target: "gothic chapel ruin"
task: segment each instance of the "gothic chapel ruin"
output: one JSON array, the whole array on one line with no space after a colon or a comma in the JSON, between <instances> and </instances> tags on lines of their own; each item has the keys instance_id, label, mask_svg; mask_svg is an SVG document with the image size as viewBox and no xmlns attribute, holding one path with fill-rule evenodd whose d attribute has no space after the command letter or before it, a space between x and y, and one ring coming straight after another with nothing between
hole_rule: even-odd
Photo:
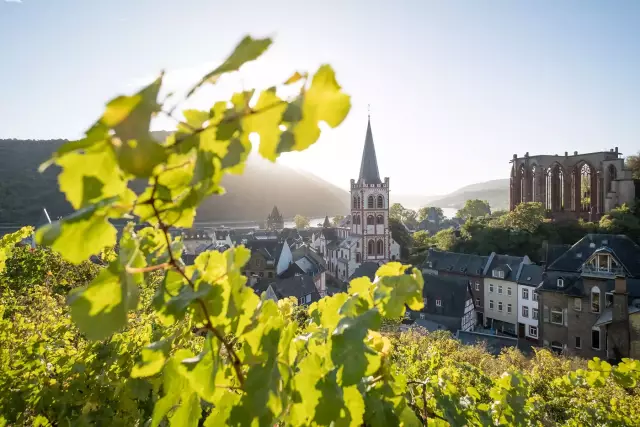
<instances>
[{"instance_id":1,"label":"gothic chapel ruin","mask_svg":"<svg viewBox=\"0 0 640 427\"><path fill-rule=\"evenodd\" d=\"M517 205L524 202L541 202L549 212L552 218L559 220L566 219L581 219L593 221L597 220L605 213L616 207L634 200L636 196L636 186L632 177L632 172L624 167L624 161L617 147L608 151L569 155L566 151L564 156L554 155L546 155L530 156L528 152L522 157L513 154L510 184L510 210L514 210Z\"/></svg>"}]
</instances>

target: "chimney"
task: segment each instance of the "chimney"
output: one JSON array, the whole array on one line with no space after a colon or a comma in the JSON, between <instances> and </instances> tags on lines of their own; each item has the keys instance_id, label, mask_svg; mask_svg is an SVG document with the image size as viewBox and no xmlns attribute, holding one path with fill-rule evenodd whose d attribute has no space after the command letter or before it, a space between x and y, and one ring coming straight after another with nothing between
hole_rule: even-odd
<instances>
[{"instance_id":1,"label":"chimney","mask_svg":"<svg viewBox=\"0 0 640 427\"><path fill-rule=\"evenodd\" d=\"M615 147L615 153L618 153L619 152L618 147Z\"/></svg>"},{"instance_id":2,"label":"chimney","mask_svg":"<svg viewBox=\"0 0 640 427\"><path fill-rule=\"evenodd\" d=\"M616 276L615 279L615 284L614 293L617 294L626 294L627 290L626 277L622 276Z\"/></svg>"},{"instance_id":3,"label":"chimney","mask_svg":"<svg viewBox=\"0 0 640 427\"><path fill-rule=\"evenodd\" d=\"M565 151L565 157L568 157L568 153L569 152Z\"/></svg>"},{"instance_id":4,"label":"chimney","mask_svg":"<svg viewBox=\"0 0 640 427\"><path fill-rule=\"evenodd\" d=\"M578 151L574 151L574 156L577 156L578 155Z\"/></svg>"}]
</instances>

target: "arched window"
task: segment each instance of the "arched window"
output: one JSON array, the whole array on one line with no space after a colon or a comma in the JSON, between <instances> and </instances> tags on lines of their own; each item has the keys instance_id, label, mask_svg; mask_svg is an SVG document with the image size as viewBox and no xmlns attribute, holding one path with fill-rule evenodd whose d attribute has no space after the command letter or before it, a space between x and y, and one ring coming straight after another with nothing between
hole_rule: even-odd
<instances>
[{"instance_id":1,"label":"arched window","mask_svg":"<svg viewBox=\"0 0 640 427\"><path fill-rule=\"evenodd\" d=\"M360 215L356 215L357 225L360 225L361 223L361 217Z\"/></svg>"},{"instance_id":2,"label":"arched window","mask_svg":"<svg viewBox=\"0 0 640 427\"><path fill-rule=\"evenodd\" d=\"M380 238L377 242L377 255L383 255L384 249L384 245L382 240Z\"/></svg>"},{"instance_id":3,"label":"arched window","mask_svg":"<svg viewBox=\"0 0 640 427\"><path fill-rule=\"evenodd\" d=\"M357 200L358 201L356 196L353 196L353 208L356 209L358 208L357 204Z\"/></svg>"},{"instance_id":4,"label":"arched window","mask_svg":"<svg viewBox=\"0 0 640 427\"><path fill-rule=\"evenodd\" d=\"M377 218L377 224L379 225L383 225L384 223L384 217L382 215L378 215Z\"/></svg>"},{"instance_id":5,"label":"arched window","mask_svg":"<svg viewBox=\"0 0 640 427\"><path fill-rule=\"evenodd\" d=\"M375 225L374 220L374 216L372 215L368 215L367 218L367 225Z\"/></svg>"},{"instance_id":6,"label":"arched window","mask_svg":"<svg viewBox=\"0 0 640 427\"><path fill-rule=\"evenodd\" d=\"M600 291L598 287L594 286L591 290L591 308L592 312L597 313L601 312L600 311Z\"/></svg>"},{"instance_id":7,"label":"arched window","mask_svg":"<svg viewBox=\"0 0 640 427\"><path fill-rule=\"evenodd\" d=\"M368 243L368 255L373 255L375 254L374 249L374 240L369 240Z\"/></svg>"},{"instance_id":8,"label":"arched window","mask_svg":"<svg viewBox=\"0 0 640 427\"><path fill-rule=\"evenodd\" d=\"M377 200L377 208L380 209L384 208L384 199L382 195L378 195Z\"/></svg>"},{"instance_id":9,"label":"arched window","mask_svg":"<svg viewBox=\"0 0 640 427\"><path fill-rule=\"evenodd\" d=\"M616 167L612 164L610 164L607 169L607 192L611 191L612 187L612 182L617 179L617 171Z\"/></svg>"},{"instance_id":10,"label":"arched window","mask_svg":"<svg viewBox=\"0 0 640 427\"><path fill-rule=\"evenodd\" d=\"M371 195L369 195L367 201L367 208L372 209L374 208L374 197Z\"/></svg>"}]
</instances>

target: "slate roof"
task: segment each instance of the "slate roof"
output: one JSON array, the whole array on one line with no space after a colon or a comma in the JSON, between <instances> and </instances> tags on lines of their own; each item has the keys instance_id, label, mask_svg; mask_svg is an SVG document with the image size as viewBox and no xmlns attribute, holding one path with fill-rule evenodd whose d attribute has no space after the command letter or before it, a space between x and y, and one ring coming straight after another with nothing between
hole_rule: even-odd
<instances>
[{"instance_id":1,"label":"slate roof","mask_svg":"<svg viewBox=\"0 0 640 427\"><path fill-rule=\"evenodd\" d=\"M578 272L584 263L598 250L605 250L615 256L623 265L632 277L640 277L640 247L628 237L624 235L600 234L588 234L575 244L567 251L548 266L548 270L571 272Z\"/></svg>"},{"instance_id":2,"label":"slate roof","mask_svg":"<svg viewBox=\"0 0 640 427\"><path fill-rule=\"evenodd\" d=\"M374 262L364 262L357 267L353 274L349 277L349 281L350 281L356 278L364 277L368 277L371 281L375 280L375 275L379 267L378 263Z\"/></svg>"},{"instance_id":3,"label":"slate roof","mask_svg":"<svg viewBox=\"0 0 640 427\"><path fill-rule=\"evenodd\" d=\"M588 296L585 292L582 278L579 273L556 271L548 271L543 274L543 282L537 288L538 291L556 292L565 294L569 296L581 297ZM626 278L627 290L630 298L640 298L640 279L632 278ZM615 285L615 280L611 278L609 279L601 280L599 284L600 291L604 293L613 292ZM563 278L563 287L559 288L557 282L559 278Z\"/></svg>"},{"instance_id":4,"label":"slate roof","mask_svg":"<svg viewBox=\"0 0 640 427\"><path fill-rule=\"evenodd\" d=\"M543 267L533 264L523 264L520 274L516 283L532 286L538 286L543 280Z\"/></svg>"},{"instance_id":5,"label":"slate roof","mask_svg":"<svg viewBox=\"0 0 640 427\"><path fill-rule=\"evenodd\" d=\"M381 184L382 182L380 178L374 144L371 127L370 119L369 117L367 128L363 153L361 163L361 165L358 182L360 184L366 183L367 184Z\"/></svg>"},{"instance_id":6,"label":"slate roof","mask_svg":"<svg viewBox=\"0 0 640 427\"><path fill-rule=\"evenodd\" d=\"M465 304L467 300L471 298L468 286L468 281L465 277L442 276L427 274L423 274L424 283L423 292L423 298L427 298L427 303L422 311L432 314L453 317L462 317L464 313ZM441 306L436 306L436 299L442 300Z\"/></svg>"},{"instance_id":7,"label":"slate roof","mask_svg":"<svg viewBox=\"0 0 640 427\"><path fill-rule=\"evenodd\" d=\"M254 291L259 294L266 291L270 285L279 299L292 296L296 298L301 298L310 294L312 295L312 302L320 299L319 293L318 293L314 283L312 277L304 275L295 276L286 278L264 279L257 282L253 287Z\"/></svg>"},{"instance_id":8,"label":"slate roof","mask_svg":"<svg viewBox=\"0 0 640 427\"><path fill-rule=\"evenodd\" d=\"M541 259L543 263L547 266L551 265L558 258L571 248L572 245L564 244L553 244L543 243L543 247L541 251Z\"/></svg>"},{"instance_id":9,"label":"slate roof","mask_svg":"<svg viewBox=\"0 0 640 427\"><path fill-rule=\"evenodd\" d=\"M429 268L442 271L448 271L471 275L481 276L485 266L489 257L477 255L443 251L433 249L429 249L425 262L422 266L424 268ZM431 267L428 266L427 262L431 262Z\"/></svg>"},{"instance_id":10,"label":"slate roof","mask_svg":"<svg viewBox=\"0 0 640 427\"><path fill-rule=\"evenodd\" d=\"M271 260L277 263L284 244L275 240L253 240L246 243L246 247L251 250L252 254L255 251L260 252L267 260Z\"/></svg>"},{"instance_id":11,"label":"slate roof","mask_svg":"<svg viewBox=\"0 0 640 427\"><path fill-rule=\"evenodd\" d=\"M596 327L611 323L613 319L612 306L604 309L594 325ZM628 313L629 315L640 312L640 307L630 305L628 309Z\"/></svg>"},{"instance_id":12,"label":"slate roof","mask_svg":"<svg viewBox=\"0 0 640 427\"><path fill-rule=\"evenodd\" d=\"M484 276L488 277L492 277L492 272L494 269L503 270L505 273L503 280L517 281L518 274L521 264L525 261L525 257L520 257L507 255L493 254L485 267Z\"/></svg>"}]
</instances>

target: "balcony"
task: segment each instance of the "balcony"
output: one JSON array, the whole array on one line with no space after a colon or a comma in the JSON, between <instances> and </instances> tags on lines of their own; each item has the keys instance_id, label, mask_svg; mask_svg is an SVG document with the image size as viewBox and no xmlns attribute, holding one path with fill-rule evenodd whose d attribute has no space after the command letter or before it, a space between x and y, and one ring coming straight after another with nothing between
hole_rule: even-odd
<instances>
[{"instance_id":1,"label":"balcony","mask_svg":"<svg viewBox=\"0 0 640 427\"><path fill-rule=\"evenodd\" d=\"M582 268L582 275L584 276L600 278L613 278L619 275L625 275L624 269L622 267L602 268L598 268L591 265L585 264Z\"/></svg>"}]
</instances>

